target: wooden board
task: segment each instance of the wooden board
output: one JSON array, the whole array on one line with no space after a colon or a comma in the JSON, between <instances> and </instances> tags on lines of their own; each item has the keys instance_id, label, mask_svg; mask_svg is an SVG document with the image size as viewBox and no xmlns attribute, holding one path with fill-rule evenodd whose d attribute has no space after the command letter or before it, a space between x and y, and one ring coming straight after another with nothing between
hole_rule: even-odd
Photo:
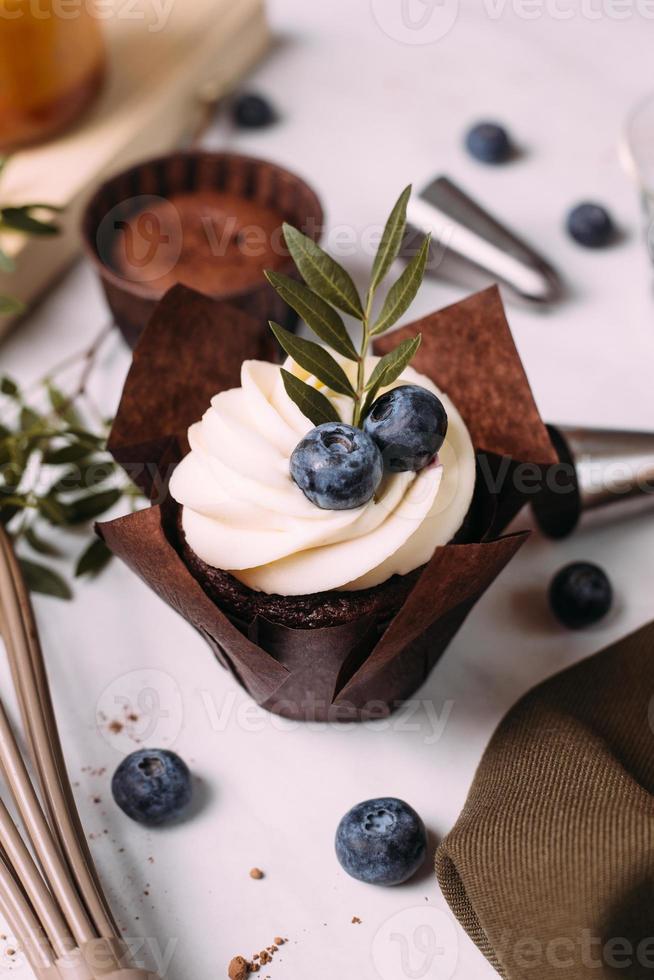
<instances>
[{"instance_id":1,"label":"wooden board","mask_svg":"<svg viewBox=\"0 0 654 980\"><path fill-rule=\"evenodd\" d=\"M102 179L136 160L164 152L177 145L198 126L207 102L225 93L259 59L268 46L269 34L262 0L165 0L161 2L113 0L112 16L105 21L109 55L109 75L104 90L91 112L72 130L43 146L16 154L1 177L0 194L3 205L42 201L64 207L62 235L50 239L28 238L12 233L0 235L0 242L17 266L12 274L0 274L0 293L16 296L30 304L64 271L79 251L79 219L86 199ZM0 335L11 325L11 318L0 318Z\"/></svg>"}]
</instances>

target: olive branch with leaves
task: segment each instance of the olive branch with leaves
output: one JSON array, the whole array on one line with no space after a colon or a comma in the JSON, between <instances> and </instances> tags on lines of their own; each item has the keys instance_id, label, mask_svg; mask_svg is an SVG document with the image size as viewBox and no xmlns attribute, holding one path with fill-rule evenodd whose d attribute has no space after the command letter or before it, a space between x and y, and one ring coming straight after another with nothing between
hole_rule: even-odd
<instances>
[{"instance_id":1,"label":"olive branch with leaves","mask_svg":"<svg viewBox=\"0 0 654 980\"><path fill-rule=\"evenodd\" d=\"M31 236L51 237L60 233L60 227L52 218L63 209L53 205L42 203L31 203L31 204L0 206L0 233L8 232ZM25 306L19 298L0 294L0 315L17 315L25 312ZM0 247L0 273L11 274L15 267L13 260L5 250ZM0 156L0 177L6 168L9 158ZM50 216L47 221L38 216L43 212Z\"/></svg>"},{"instance_id":2,"label":"olive branch with leaves","mask_svg":"<svg viewBox=\"0 0 654 980\"><path fill-rule=\"evenodd\" d=\"M381 388L389 385L398 378L416 354L421 342L421 334L405 340L378 362L366 378L366 359L371 341L394 325L413 302L423 280L430 246L430 236L425 237L416 253L397 280L390 288L377 315L372 314L377 291L399 254L405 236L407 204L411 193L410 184L400 195L385 225L373 264L370 282L363 303L350 274L314 241L292 226L284 224L284 239L303 282L271 270L266 271L266 276L281 298L297 313L323 344L299 337L271 320L271 329L284 351L302 368L314 376L332 391L353 399L352 424L360 427ZM314 425L341 420L334 406L323 393L282 368L283 383L289 396ZM361 323L361 343L357 350L338 311L348 314ZM328 348L357 365L356 384L352 384L342 366Z\"/></svg>"}]
</instances>

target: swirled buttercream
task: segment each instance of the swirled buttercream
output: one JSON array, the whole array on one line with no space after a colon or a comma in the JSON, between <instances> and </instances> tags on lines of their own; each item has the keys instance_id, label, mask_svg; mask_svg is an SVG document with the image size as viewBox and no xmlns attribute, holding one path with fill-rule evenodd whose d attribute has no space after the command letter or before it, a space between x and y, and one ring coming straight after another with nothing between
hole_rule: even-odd
<instances>
[{"instance_id":1,"label":"swirled buttercream","mask_svg":"<svg viewBox=\"0 0 654 980\"><path fill-rule=\"evenodd\" d=\"M354 590L375 586L395 574L406 574L429 560L437 546L448 543L461 526L471 502L475 481L475 454L466 426L453 403L425 376L408 367L395 384L409 383L422 385L440 397L450 418L447 436L435 462L420 472L387 474L374 498L356 510L324 511L310 503L289 475L289 459L299 440L313 426L286 393L278 365L249 360L242 364L241 387L217 393L202 419L188 429L190 451L175 469L170 484L171 495L182 507L182 525L189 546L207 564L227 571L254 590L285 595L300 595L335 589ZM332 392L289 360L284 367L329 396L344 422L351 422L352 401ZM370 356L365 366L368 375L378 359ZM355 366L343 360L343 369L353 371Z\"/></svg>"}]
</instances>

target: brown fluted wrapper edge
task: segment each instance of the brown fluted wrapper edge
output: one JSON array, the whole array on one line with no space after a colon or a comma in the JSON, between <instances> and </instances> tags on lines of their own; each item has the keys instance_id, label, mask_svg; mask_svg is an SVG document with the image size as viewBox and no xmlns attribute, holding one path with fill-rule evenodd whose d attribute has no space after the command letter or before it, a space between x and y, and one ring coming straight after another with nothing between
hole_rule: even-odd
<instances>
[{"instance_id":1,"label":"brown fluted wrapper edge","mask_svg":"<svg viewBox=\"0 0 654 980\"><path fill-rule=\"evenodd\" d=\"M437 852L437 872L442 891L464 929L505 980L588 980L615 977L643 980L654 973L654 797L654 722L652 695L654 688L654 622L533 689L516 704L501 723L483 756L462 815Z\"/></svg>"},{"instance_id":2,"label":"brown fluted wrapper edge","mask_svg":"<svg viewBox=\"0 0 654 980\"><path fill-rule=\"evenodd\" d=\"M398 614L390 621L367 615L338 626L312 629L291 629L258 617L248 624L231 620L205 593L180 557L176 526L176 506L164 492L172 466L188 451L186 430L201 417L215 392L239 385L241 362L248 358L271 358L269 335L263 324L232 308L177 285L162 300L137 346L109 443L113 455L154 500L150 508L99 526L99 533L115 553L204 636L219 659L262 707L289 717L316 720L346 720L385 716L421 686L474 605L523 543L525 534L498 536L525 501L511 476L520 462L548 466L557 461L510 334L497 288L488 289L384 338L376 347L379 354L392 349L402 337L422 331L423 343L414 364L452 397L468 426L478 457L477 509L484 522L473 542L438 547Z\"/></svg>"}]
</instances>

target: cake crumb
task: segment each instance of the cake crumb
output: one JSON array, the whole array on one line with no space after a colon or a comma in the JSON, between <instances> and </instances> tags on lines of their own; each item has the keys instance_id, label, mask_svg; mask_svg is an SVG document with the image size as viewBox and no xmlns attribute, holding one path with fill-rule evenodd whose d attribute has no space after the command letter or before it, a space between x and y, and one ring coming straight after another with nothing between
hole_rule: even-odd
<instances>
[{"instance_id":1,"label":"cake crumb","mask_svg":"<svg viewBox=\"0 0 654 980\"><path fill-rule=\"evenodd\" d=\"M251 878L255 880L260 880L264 878L264 872L257 867L253 867L249 873Z\"/></svg>"},{"instance_id":2,"label":"cake crumb","mask_svg":"<svg viewBox=\"0 0 654 980\"><path fill-rule=\"evenodd\" d=\"M353 916L352 921L351 919L351 924L362 924L362 920L357 916Z\"/></svg>"},{"instance_id":3,"label":"cake crumb","mask_svg":"<svg viewBox=\"0 0 654 980\"><path fill-rule=\"evenodd\" d=\"M278 947L284 945L285 940L281 937L275 937L274 940L274 944Z\"/></svg>"},{"instance_id":4,"label":"cake crumb","mask_svg":"<svg viewBox=\"0 0 654 980\"><path fill-rule=\"evenodd\" d=\"M250 965L243 956L235 956L229 964L228 973L229 980L246 980L250 973L251 972Z\"/></svg>"}]
</instances>

